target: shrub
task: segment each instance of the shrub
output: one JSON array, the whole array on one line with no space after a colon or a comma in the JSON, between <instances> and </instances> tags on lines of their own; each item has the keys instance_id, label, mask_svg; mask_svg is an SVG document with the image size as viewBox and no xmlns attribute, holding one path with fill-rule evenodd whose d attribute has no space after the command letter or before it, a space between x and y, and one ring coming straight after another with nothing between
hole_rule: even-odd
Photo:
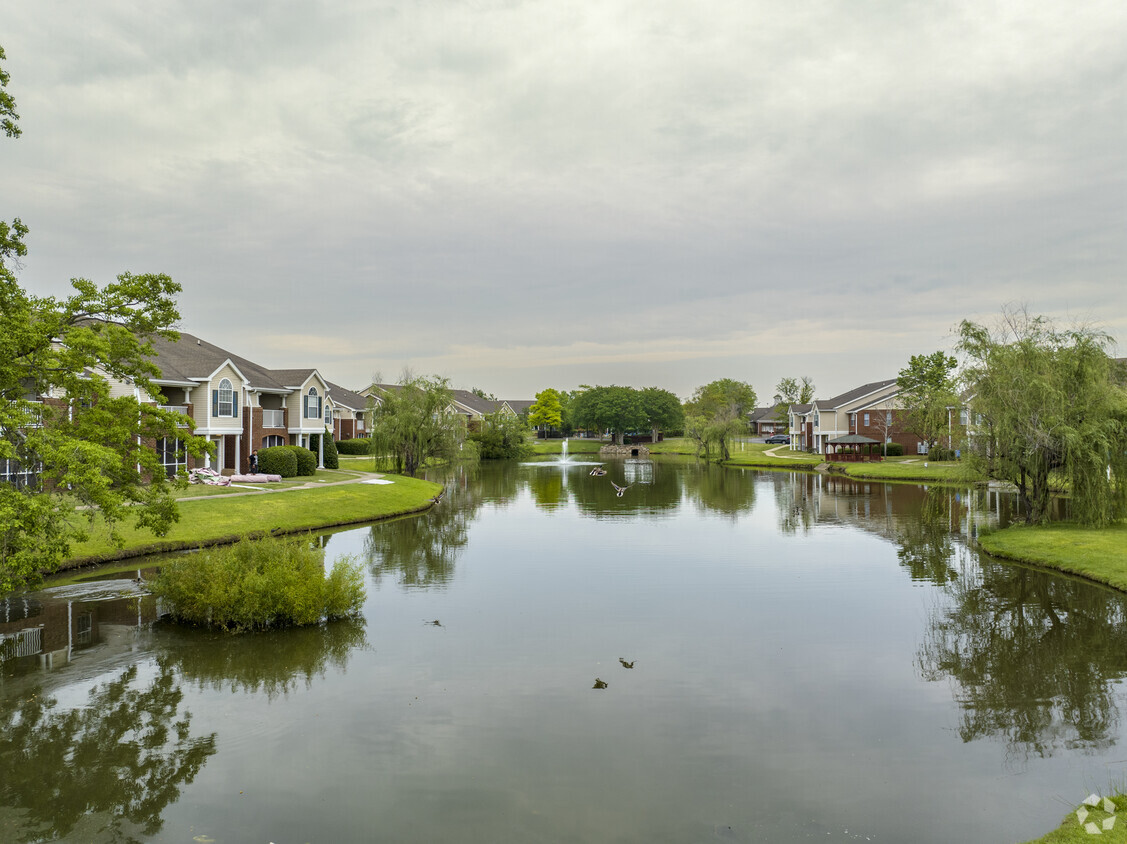
<instances>
[{"instance_id":1,"label":"shrub","mask_svg":"<svg viewBox=\"0 0 1127 844\"><path fill-rule=\"evenodd\" d=\"M234 545L214 548L181 556L163 567L152 585L152 591L167 607L172 618L179 622L236 632L278 627L307 625L357 614L365 598L362 568L353 558L338 560L327 577L324 570L324 551L305 537L253 541L245 538Z\"/></svg>"},{"instance_id":2,"label":"shrub","mask_svg":"<svg viewBox=\"0 0 1127 844\"><path fill-rule=\"evenodd\" d=\"M292 449L297 461L297 474L300 476L312 476L316 474L317 466L317 455L312 451L303 447L297 446L288 446L286 447Z\"/></svg>"},{"instance_id":3,"label":"shrub","mask_svg":"<svg viewBox=\"0 0 1127 844\"><path fill-rule=\"evenodd\" d=\"M371 440L368 438L357 438L336 442L336 448L339 454L354 455L369 455L371 452Z\"/></svg>"},{"instance_id":4,"label":"shrub","mask_svg":"<svg viewBox=\"0 0 1127 844\"><path fill-rule=\"evenodd\" d=\"M260 472L270 474L276 474L284 478L295 477L298 473L297 457L293 452L291 446L275 446L258 450Z\"/></svg>"},{"instance_id":5,"label":"shrub","mask_svg":"<svg viewBox=\"0 0 1127 844\"><path fill-rule=\"evenodd\" d=\"M335 442L330 432L326 429L324 437L323 466L327 469L339 469L339 464L338 453Z\"/></svg>"},{"instance_id":6,"label":"shrub","mask_svg":"<svg viewBox=\"0 0 1127 844\"><path fill-rule=\"evenodd\" d=\"M928 461L949 461L955 459L954 451L938 444L931 447L927 455Z\"/></svg>"},{"instance_id":7,"label":"shrub","mask_svg":"<svg viewBox=\"0 0 1127 844\"><path fill-rule=\"evenodd\" d=\"M899 443L886 443L884 447L888 451L882 452L888 456L902 456L904 452L903 445Z\"/></svg>"}]
</instances>

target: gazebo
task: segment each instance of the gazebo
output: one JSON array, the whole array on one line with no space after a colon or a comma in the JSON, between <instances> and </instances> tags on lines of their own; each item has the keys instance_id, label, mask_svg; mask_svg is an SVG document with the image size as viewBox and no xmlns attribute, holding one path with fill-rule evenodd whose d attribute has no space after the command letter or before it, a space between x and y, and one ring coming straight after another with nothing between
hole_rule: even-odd
<instances>
[{"instance_id":1,"label":"gazebo","mask_svg":"<svg viewBox=\"0 0 1127 844\"><path fill-rule=\"evenodd\" d=\"M835 462L869 462L883 460L878 448L882 445L879 441L867 437L855 434L850 434L826 441L826 461ZM877 455L872 454L873 446L878 446Z\"/></svg>"}]
</instances>

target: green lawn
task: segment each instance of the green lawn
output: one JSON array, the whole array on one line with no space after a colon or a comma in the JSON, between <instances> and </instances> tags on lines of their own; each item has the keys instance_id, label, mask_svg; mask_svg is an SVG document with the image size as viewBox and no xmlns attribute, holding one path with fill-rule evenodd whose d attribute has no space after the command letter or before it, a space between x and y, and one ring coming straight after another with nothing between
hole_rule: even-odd
<instances>
[{"instance_id":1,"label":"green lawn","mask_svg":"<svg viewBox=\"0 0 1127 844\"><path fill-rule=\"evenodd\" d=\"M913 481L944 483L975 483L986 479L970 472L966 465L957 461L943 462L928 461L916 458L889 458L884 461L872 463L854 463L838 464L847 476L868 479Z\"/></svg>"},{"instance_id":2,"label":"green lawn","mask_svg":"<svg viewBox=\"0 0 1127 844\"><path fill-rule=\"evenodd\" d=\"M1069 523L1053 523L1041 526L1014 525L979 537L979 545L990 554L1022 562L1026 562L1079 575L1127 592L1127 522L1103 529L1089 528Z\"/></svg>"},{"instance_id":3,"label":"green lawn","mask_svg":"<svg viewBox=\"0 0 1127 844\"><path fill-rule=\"evenodd\" d=\"M823 462L822 456L798 451L791 451L787 445L780 446L761 443L738 443L731 449L731 458L722 465L736 467L758 467L804 469L811 469Z\"/></svg>"},{"instance_id":4,"label":"green lawn","mask_svg":"<svg viewBox=\"0 0 1127 844\"><path fill-rule=\"evenodd\" d=\"M366 521L415 512L426 508L443 487L432 482L399 476L387 476L394 483L387 485L352 484L237 496L221 496L179 502L180 520L163 539L125 524L119 528L125 545L119 549L112 544L103 526L97 526L88 541L72 545L72 557L68 564L121 558L144 553L174 550L230 541L251 533L290 533Z\"/></svg>"},{"instance_id":5,"label":"green lawn","mask_svg":"<svg viewBox=\"0 0 1127 844\"><path fill-rule=\"evenodd\" d=\"M568 454L597 454L604 442L598 439L580 438L568 438ZM547 454L562 454L562 439L541 439L530 436L528 441L533 453L538 455Z\"/></svg>"}]
</instances>

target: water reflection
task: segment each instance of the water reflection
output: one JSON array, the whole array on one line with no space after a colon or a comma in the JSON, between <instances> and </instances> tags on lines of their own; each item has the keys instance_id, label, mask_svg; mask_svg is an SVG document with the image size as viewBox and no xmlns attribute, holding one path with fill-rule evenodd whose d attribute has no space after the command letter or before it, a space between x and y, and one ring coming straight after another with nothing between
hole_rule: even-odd
<instances>
[{"instance_id":1,"label":"water reflection","mask_svg":"<svg viewBox=\"0 0 1127 844\"><path fill-rule=\"evenodd\" d=\"M157 618L156 600L134 581L132 574L123 574L107 580L75 584L0 600L0 676L10 676L67 665L78 653L98 649L115 652L131 649L138 631L151 625Z\"/></svg>"},{"instance_id":2,"label":"water reflection","mask_svg":"<svg viewBox=\"0 0 1127 844\"><path fill-rule=\"evenodd\" d=\"M177 671L184 680L203 688L249 693L262 692L271 700L291 692L301 683L308 689L332 667L343 673L351 654L368 646L364 619L343 619L320 625L236 636L185 630L169 630L158 660L162 670Z\"/></svg>"},{"instance_id":3,"label":"water reflection","mask_svg":"<svg viewBox=\"0 0 1127 844\"><path fill-rule=\"evenodd\" d=\"M918 658L921 674L928 680L950 679L956 683L955 696L964 713L959 733L964 741L991 736L1004 740L1013 754L1047 756L1062 748L1102 749L1114 743L1119 717L1115 686L1127 670L1127 613L1123 596L1091 585L1018 566L987 562L974 566L963 550L957 576L944 585L944 602L933 610Z\"/></svg>"},{"instance_id":4,"label":"water reflection","mask_svg":"<svg viewBox=\"0 0 1127 844\"><path fill-rule=\"evenodd\" d=\"M183 695L170 668L162 666L153 680L138 684L138 666L129 667L113 680L92 688L85 707L63 708L38 685L19 696L0 701L0 805L11 811L4 811L3 837L8 841L55 839L75 834L76 839L136 842L162 829L162 814L216 751L216 735L191 736L191 714L180 709Z\"/></svg>"}]
</instances>

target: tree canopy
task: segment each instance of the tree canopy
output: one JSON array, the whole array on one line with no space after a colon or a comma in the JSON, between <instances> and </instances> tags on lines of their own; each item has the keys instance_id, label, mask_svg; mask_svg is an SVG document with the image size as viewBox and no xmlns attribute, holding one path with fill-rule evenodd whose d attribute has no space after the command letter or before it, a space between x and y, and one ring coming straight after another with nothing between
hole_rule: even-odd
<instances>
[{"instance_id":1,"label":"tree canopy","mask_svg":"<svg viewBox=\"0 0 1127 844\"><path fill-rule=\"evenodd\" d=\"M625 433L645 427L647 422L638 391L632 388L611 385L590 387L579 392L572 400L570 409L576 425L594 430L610 430L616 443L622 443Z\"/></svg>"},{"instance_id":2,"label":"tree canopy","mask_svg":"<svg viewBox=\"0 0 1127 844\"><path fill-rule=\"evenodd\" d=\"M779 418L786 419L789 415L791 406L798 404L808 404L813 400L815 391L813 380L808 376L802 376L801 381L793 377L783 377L776 386L776 392L780 399Z\"/></svg>"},{"instance_id":3,"label":"tree canopy","mask_svg":"<svg viewBox=\"0 0 1127 844\"><path fill-rule=\"evenodd\" d=\"M959 402L954 372L958 364L957 359L940 350L928 355L915 355L911 357L908 366L900 370L897 380L899 390L897 401L902 408L903 428L928 443L929 448L935 445L942 433L948 429L948 409L957 406Z\"/></svg>"},{"instance_id":4,"label":"tree canopy","mask_svg":"<svg viewBox=\"0 0 1127 844\"><path fill-rule=\"evenodd\" d=\"M552 388L547 388L535 394L535 401L529 409L528 422L533 428L543 426L549 429L560 429L562 425L562 408L560 392Z\"/></svg>"},{"instance_id":5,"label":"tree canopy","mask_svg":"<svg viewBox=\"0 0 1127 844\"><path fill-rule=\"evenodd\" d=\"M1073 517L1081 523L1100 527L1124 516L1127 507L1127 392L1119 381L1116 362L1107 354L1112 340L1104 333L1085 327L1058 329L1047 318L1010 310L994 330L965 320L959 327L959 350L967 356L965 378L976 423L969 432L972 457L993 477L1015 483L1029 523L1044 521L1048 514L1051 482L1068 486Z\"/></svg>"},{"instance_id":6,"label":"tree canopy","mask_svg":"<svg viewBox=\"0 0 1127 844\"><path fill-rule=\"evenodd\" d=\"M748 426L748 414L755 406L757 398L754 390L749 384L731 379L721 379L697 388L692 397L684 406L686 435L696 442L698 456L710 456L714 447L718 449L720 458L727 460L730 456L730 443L733 438L747 432Z\"/></svg>"},{"instance_id":7,"label":"tree canopy","mask_svg":"<svg viewBox=\"0 0 1127 844\"><path fill-rule=\"evenodd\" d=\"M20 286L16 275L27 229L17 218L11 226L0 224L0 471L0 593L30 585L67 555L71 542L85 535L74 507L79 506L89 522L104 521L116 540L114 526L128 515L140 526L162 536L179 517L155 443L164 438L178 451L202 457L208 445L191 434L191 419L138 400L159 397L160 391L151 380L160 374L151 359L150 337L177 338L172 327L179 318L174 298L181 288L166 275L125 273L103 288L86 279L71 280L74 293L64 299L31 295ZM111 394L111 383L133 385L132 395ZM14 120L14 104L9 98L0 102L0 108Z\"/></svg>"},{"instance_id":8,"label":"tree canopy","mask_svg":"<svg viewBox=\"0 0 1127 844\"><path fill-rule=\"evenodd\" d=\"M451 408L452 395L447 380L436 377L428 378L405 374L398 385L383 392L372 408L372 449L377 458L386 460L393 471L413 477L428 459L453 458L460 443L461 426Z\"/></svg>"},{"instance_id":9,"label":"tree canopy","mask_svg":"<svg viewBox=\"0 0 1127 844\"><path fill-rule=\"evenodd\" d=\"M679 398L668 390L655 387L650 387L641 390L639 396L642 409L652 433L652 441L657 442L659 431L670 431L682 428L684 424L684 414L682 405Z\"/></svg>"}]
</instances>

